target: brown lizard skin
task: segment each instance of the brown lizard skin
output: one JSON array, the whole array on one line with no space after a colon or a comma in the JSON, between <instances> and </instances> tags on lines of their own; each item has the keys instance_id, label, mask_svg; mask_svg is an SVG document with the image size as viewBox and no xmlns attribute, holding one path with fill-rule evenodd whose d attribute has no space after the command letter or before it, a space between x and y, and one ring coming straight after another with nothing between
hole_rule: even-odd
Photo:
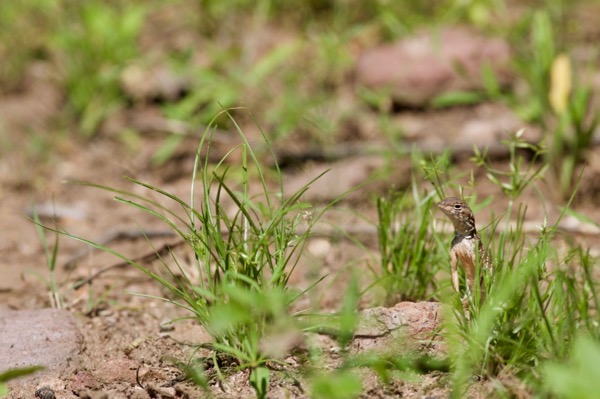
<instances>
[{"instance_id":1,"label":"brown lizard skin","mask_svg":"<svg viewBox=\"0 0 600 399\"><path fill-rule=\"evenodd\" d=\"M453 224L455 231L455 235L451 245L450 256L451 276L452 284L455 290L459 292L459 284L458 263L460 263L465 271L469 292L473 292L474 281L476 274L477 260L483 268L493 274L493 265L491 259L484 246L476 230L474 214L465 202L455 197L449 197L438 203L437 205Z\"/></svg>"}]
</instances>

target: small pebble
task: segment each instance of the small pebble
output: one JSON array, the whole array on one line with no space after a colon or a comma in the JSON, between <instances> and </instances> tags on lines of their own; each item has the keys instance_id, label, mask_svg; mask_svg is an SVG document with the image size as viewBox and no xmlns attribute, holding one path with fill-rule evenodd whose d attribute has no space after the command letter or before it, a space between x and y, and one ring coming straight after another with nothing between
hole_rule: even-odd
<instances>
[{"instance_id":1,"label":"small pebble","mask_svg":"<svg viewBox=\"0 0 600 399\"><path fill-rule=\"evenodd\" d=\"M175 327L171 320L167 320L160 323L159 327L159 331L161 332L165 332L174 331L175 329Z\"/></svg>"}]
</instances>

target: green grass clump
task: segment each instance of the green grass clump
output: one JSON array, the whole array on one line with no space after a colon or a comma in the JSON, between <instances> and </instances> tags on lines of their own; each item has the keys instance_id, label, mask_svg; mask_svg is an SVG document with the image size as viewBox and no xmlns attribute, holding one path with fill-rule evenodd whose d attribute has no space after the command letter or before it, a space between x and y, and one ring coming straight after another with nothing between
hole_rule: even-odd
<instances>
[{"instance_id":1,"label":"green grass clump","mask_svg":"<svg viewBox=\"0 0 600 399\"><path fill-rule=\"evenodd\" d=\"M381 257L381 267L379 273L379 282L383 287L387 295L386 303L390 305L402 301L411 301L424 300L436 295L439 287L435 276L441 269L434 238L430 231L432 218L430 210L434 197L433 193L420 199L414 189L415 197L411 203L403 195L394 195L390 197L382 197L377 200L379 249Z\"/></svg>"},{"instance_id":2,"label":"green grass clump","mask_svg":"<svg viewBox=\"0 0 600 399\"><path fill-rule=\"evenodd\" d=\"M298 323L289 315L289 308L303 293L289 287L288 281L297 264L312 227L321 214L313 215L309 204L302 202L302 196L309 188L310 182L295 193L285 193L281 172L276 168L278 183L274 188L268 182L259 161L239 127L240 144L231 150L215 165L209 164L211 145L216 129L208 128L202 136L198 147L189 202L152 185L130 178L132 183L158 194L183 210L183 216L164 205L143 195L88 183L83 183L118 193L116 200L153 215L173 230L193 251L195 258L194 271L175 260L175 271L163 258L164 272L156 272L105 246L62 232L73 238L120 257L150 276L168 292L168 297L159 298L186 309L211 335L213 341L204 346L214 350L214 366L219 369L221 355L230 357L237 369L251 369L250 381L260 398L265 396L269 372L264 366L268 360L277 361L277 357L264 348L270 336L290 329L299 330ZM229 156L236 151L241 151L241 171L236 174L230 173L232 169L227 163ZM250 176L258 180L258 191L251 185ZM234 119L229 115L230 122L237 126Z\"/></svg>"}]
</instances>

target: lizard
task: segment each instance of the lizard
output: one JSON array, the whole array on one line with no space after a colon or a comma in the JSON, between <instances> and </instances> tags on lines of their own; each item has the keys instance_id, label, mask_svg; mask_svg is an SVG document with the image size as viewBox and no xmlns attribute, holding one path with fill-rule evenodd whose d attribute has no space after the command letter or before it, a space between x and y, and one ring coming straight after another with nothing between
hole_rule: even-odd
<instances>
[{"instance_id":1,"label":"lizard","mask_svg":"<svg viewBox=\"0 0 600 399\"><path fill-rule=\"evenodd\" d=\"M450 197L445 199L437 204L438 208L449 218L453 225L455 230L455 235L451 245L450 254L451 277L453 288L460 293L459 286L458 261L462 265L466 275L468 292L472 292L476 273L476 267L480 265L483 269L493 273L493 264L490 256L485 249L476 228L474 214L467 204L463 201L455 197Z\"/></svg>"}]
</instances>

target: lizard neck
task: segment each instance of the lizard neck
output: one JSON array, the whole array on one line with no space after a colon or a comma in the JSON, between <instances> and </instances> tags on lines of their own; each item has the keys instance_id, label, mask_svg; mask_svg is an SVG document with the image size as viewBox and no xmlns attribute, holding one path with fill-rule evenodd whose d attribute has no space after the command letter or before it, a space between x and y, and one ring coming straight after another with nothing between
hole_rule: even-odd
<instances>
[{"instance_id":1,"label":"lizard neck","mask_svg":"<svg viewBox=\"0 0 600 399\"><path fill-rule=\"evenodd\" d=\"M455 230L455 237L458 239L467 238L472 238L477 236L477 231L475 225L475 219L472 211L465 203L455 198L451 198L443 201L438 205L442 211L446 214L452 223Z\"/></svg>"},{"instance_id":2,"label":"lizard neck","mask_svg":"<svg viewBox=\"0 0 600 399\"><path fill-rule=\"evenodd\" d=\"M469 239L477 237L477 232L474 220L470 219L463 221L457 221L457 223L454 223L455 231L455 238L464 238Z\"/></svg>"},{"instance_id":3,"label":"lizard neck","mask_svg":"<svg viewBox=\"0 0 600 399\"><path fill-rule=\"evenodd\" d=\"M478 236L476 229L468 232L461 232L455 231L455 240L470 239L477 238Z\"/></svg>"}]
</instances>

